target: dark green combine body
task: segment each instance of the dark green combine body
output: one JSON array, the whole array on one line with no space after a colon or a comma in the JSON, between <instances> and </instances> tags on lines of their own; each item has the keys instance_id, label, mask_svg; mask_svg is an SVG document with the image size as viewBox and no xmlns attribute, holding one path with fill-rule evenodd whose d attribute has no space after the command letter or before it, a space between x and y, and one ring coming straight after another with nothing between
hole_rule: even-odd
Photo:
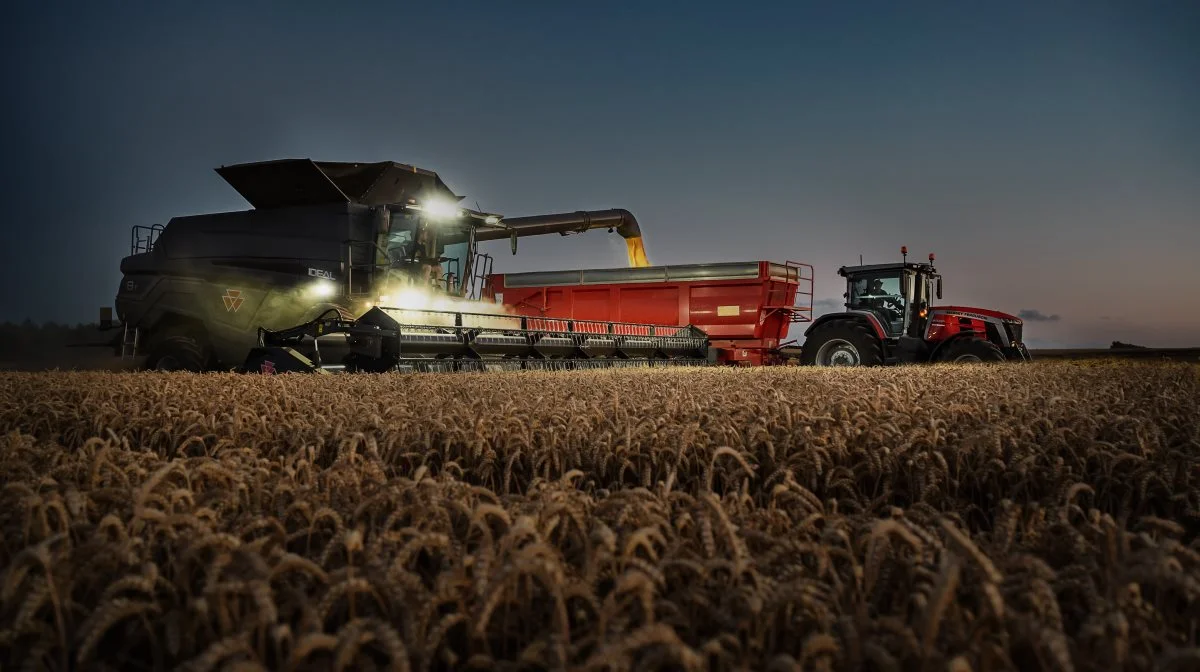
<instances>
[{"instance_id":1,"label":"dark green combine body","mask_svg":"<svg viewBox=\"0 0 1200 672\"><path fill-rule=\"evenodd\" d=\"M336 331L334 367L375 358L366 370L389 370L401 359L478 360L489 357L547 359L552 341L537 349L539 339L569 337L578 342L572 350L554 349L560 359L589 359L584 336L574 334L577 325L543 325L535 330L525 319L500 328L471 325L470 313L490 311L477 301L491 269L491 257L478 251L478 242L510 238L514 254L518 236L556 234L565 235L602 227L619 233L644 257L637 221L625 210L585 211L510 219L461 207L460 200L434 172L399 163L336 163L293 159L221 167L216 171L253 206L251 210L176 217L163 226L134 226L130 254L120 262L123 278L114 304L123 332L118 354L150 369L227 370L239 368L274 340L299 348L298 332L315 339ZM442 308L441 327L429 329L426 317L412 315L432 307ZM495 348L498 336L525 338L523 347ZM675 359L656 346L649 358ZM399 329L410 317L416 321L403 337ZM628 359L619 346L608 354ZM458 345L439 342L451 337Z\"/></svg>"}]
</instances>

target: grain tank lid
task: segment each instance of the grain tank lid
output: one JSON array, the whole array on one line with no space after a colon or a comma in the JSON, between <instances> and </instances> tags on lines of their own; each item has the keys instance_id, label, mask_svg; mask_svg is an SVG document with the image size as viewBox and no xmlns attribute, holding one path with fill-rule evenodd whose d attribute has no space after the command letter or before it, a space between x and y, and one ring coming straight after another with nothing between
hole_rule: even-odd
<instances>
[{"instance_id":1,"label":"grain tank lid","mask_svg":"<svg viewBox=\"0 0 1200 672\"><path fill-rule=\"evenodd\" d=\"M604 268L569 270L520 272L502 274L504 287L515 288L572 285L588 285L745 280L759 278L761 261L743 262L721 262L704 264L666 265L631 268Z\"/></svg>"},{"instance_id":2,"label":"grain tank lid","mask_svg":"<svg viewBox=\"0 0 1200 672\"><path fill-rule=\"evenodd\" d=\"M422 194L434 193L457 201L463 198L454 194L435 172L396 162L359 163L355 162L318 162L307 159L286 159L280 160L222 166L215 171L255 208L260 209L344 203L352 203L371 206L402 202Z\"/></svg>"}]
</instances>

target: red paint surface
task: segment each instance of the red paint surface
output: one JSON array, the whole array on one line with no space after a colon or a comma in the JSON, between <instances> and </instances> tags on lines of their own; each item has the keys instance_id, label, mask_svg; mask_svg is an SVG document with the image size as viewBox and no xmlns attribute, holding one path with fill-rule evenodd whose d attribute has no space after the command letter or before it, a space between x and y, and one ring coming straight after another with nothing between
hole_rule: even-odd
<instances>
[{"instance_id":1,"label":"red paint surface","mask_svg":"<svg viewBox=\"0 0 1200 672\"><path fill-rule=\"evenodd\" d=\"M581 320L596 320L679 326L692 325L704 331L723 359L732 362L762 364L768 351L778 347L793 322L811 321L812 283L811 266L807 275L787 280L770 276L770 262L760 260L758 277L715 280L711 279L508 288L504 285L504 274L493 274L485 299L492 299L500 293L504 305L525 316ZM799 290L800 306L796 305Z\"/></svg>"}]
</instances>

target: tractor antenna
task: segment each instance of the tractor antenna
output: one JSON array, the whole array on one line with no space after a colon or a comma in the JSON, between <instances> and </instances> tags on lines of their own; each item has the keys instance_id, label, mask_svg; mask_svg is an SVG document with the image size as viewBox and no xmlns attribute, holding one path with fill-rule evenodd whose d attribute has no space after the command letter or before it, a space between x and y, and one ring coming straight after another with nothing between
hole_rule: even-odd
<instances>
[{"instance_id":1,"label":"tractor antenna","mask_svg":"<svg viewBox=\"0 0 1200 672\"><path fill-rule=\"evenodd\" d=\"M861 254L860 255L860 262L859 264L860 266L863 265L863 258Z\"/></svg>"}]
</instances>

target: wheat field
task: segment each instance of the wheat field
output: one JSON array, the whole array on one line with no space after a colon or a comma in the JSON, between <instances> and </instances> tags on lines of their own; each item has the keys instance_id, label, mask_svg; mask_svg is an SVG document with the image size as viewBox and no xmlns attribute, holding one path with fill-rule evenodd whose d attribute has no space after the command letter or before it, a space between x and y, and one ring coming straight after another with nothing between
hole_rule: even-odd
<instances>
[{"instance_id":1,"label":"wheat field","mask_svg":"<svg viewBox=\"0 0 1200 672\"><path fill-rule=\"evenodd\" d=\"M936 366L881 369L633 370L574 373L276 376L51 372L0 375L0 670L122 670L450 670L1200 670L1200 366L1146 363L1041 363L1027 366Z\"/></svg>"}]
</instances>

